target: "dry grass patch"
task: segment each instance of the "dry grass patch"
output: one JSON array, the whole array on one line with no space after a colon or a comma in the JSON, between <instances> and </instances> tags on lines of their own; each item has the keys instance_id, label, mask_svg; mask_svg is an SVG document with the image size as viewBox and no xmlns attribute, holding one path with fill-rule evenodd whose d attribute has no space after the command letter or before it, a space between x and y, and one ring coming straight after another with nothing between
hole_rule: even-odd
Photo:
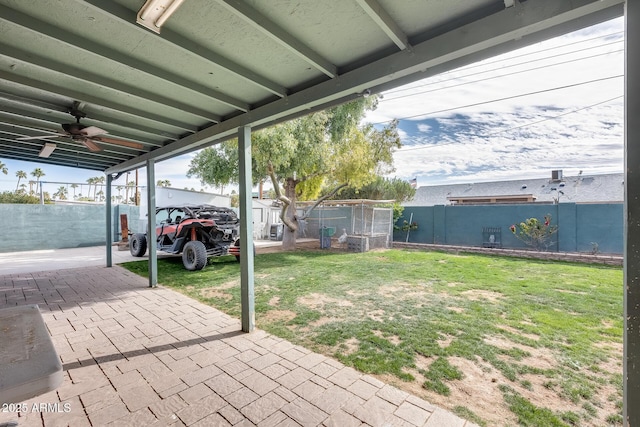
<instances>
[{"instance_id":1,"label":"dry grass patch","mask_svg":"<svg viewBox=\"0 0 640 427\"><path fill-rule=\"evenodd\" d=\"M475 289L471 289L463 292L460 294L462 295L470 300L475 301L480 301L484 300L495 304L502 300L503 296L502 294L497 292L486 290Z\"/></svg>"},{"instance_id":2,"label":"dry grass patch","mask_svg":"<svg viewBox=\"0 0 640 427\"><path fill-rule=\"evenodd\" d=\"M207 288L199 290L199 294L204 298L215 298L220 299L226 301L230 301L233 297L232 295L224 291L217 287L213 288Z\"/></svg>"},{"instance_id":3,"label":"dry grass patch","mask_svg":"<svg viewBox=\"0 0 640 427\"><path fill-rule=\"evenodd\" d=\"M351 307L354 305L350 300L334 298L324 294L317 293L313 293L308 295L297 298L298 303L299 303L310 308L322 310L329 304L334 304L340 307Z\"/></svg>"},{"instance_id":4,"label":"dry grass patch","mask_svg":"<svg viewBox=\"0 0 640 427\"><path fill-rule=\"evenodd\" d=\"M294 319L298 315L294 311L288 310L270 310L263 314L264 322L282 323L286 323Z\"/></svg>"}]
</instances>

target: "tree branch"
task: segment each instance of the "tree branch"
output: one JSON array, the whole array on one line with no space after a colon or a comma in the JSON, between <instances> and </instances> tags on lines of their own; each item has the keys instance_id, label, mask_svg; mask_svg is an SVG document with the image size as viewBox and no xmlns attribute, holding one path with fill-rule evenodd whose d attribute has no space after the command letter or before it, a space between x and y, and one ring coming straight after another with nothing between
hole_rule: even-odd
<instances>
[{"instance_id":1,"label":"tree branch","mask_svg":"<svg viewBox=\"0 0 640 427\"><path fill-rule=\"evenodd\" d=\"M292 232L296 232L298 228L297 222L292 220L286 216L286 212L291 203L290 199L285 196L281 194L280 186L273 167L272 162L268 162L268 173L272 181L276 195L277 200L281 201L283 205L281 210L280 217L282 221Z\"/></svg>"},{"instance_id":2,"label":"tree branch","mask_svg":"<svg viewBox=\"0 0 640 427\"><path fill-rule=\"evenodd\" d=\"M303 215L300 219L304 220L309 217L310 213L321 203L325 200L332 197L341 189L347 186L349 184L344 183L333 189L331 192L320 198L310 207L305 211Z\"/></svg>"}]
</instances>

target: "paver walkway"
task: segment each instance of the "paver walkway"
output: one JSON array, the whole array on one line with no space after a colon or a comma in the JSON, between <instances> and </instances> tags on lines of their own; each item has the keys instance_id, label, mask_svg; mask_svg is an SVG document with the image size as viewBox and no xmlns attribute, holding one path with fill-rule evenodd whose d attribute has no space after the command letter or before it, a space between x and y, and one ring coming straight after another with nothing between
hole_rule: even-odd
<instances>
[{"instance_id":1,"label":"paver walkway","mask_svg":"<svg viewBox=\"0 0 640 427\"><path fill-rule=\"evenodd\" d=\"M56 390L15 406L4 405L0 414L0 425L37 426L230 426L267 426L320 425L345 427L362 425L389 426L470 427L475 425L427 402L333 360L259 330L249 334L240 332L240 321L167 288L147 288L147 280L117 266L110 268L92 266L54 271L0 275L0 308L38 303L63 365L65 382Z\"/></svg>"}]
</instances>

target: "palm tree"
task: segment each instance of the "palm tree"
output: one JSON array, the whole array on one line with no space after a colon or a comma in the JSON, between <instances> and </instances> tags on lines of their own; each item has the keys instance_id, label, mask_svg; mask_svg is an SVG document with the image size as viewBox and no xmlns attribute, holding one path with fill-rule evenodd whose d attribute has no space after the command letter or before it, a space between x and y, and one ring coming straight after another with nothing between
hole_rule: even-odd
<instances>
[{"instance_id":1,"label":"palm tree","mask_svg":"<svg viewBox=\"0 0 640 427\"><path fill-rule=\"evenodd\" d=\"M0 161L0 170L3 174L7 175L8 173L7 165Z\"/></svg>"},{"instance_id":2,"label":"palm tree","mask_svg":"<svg viewBox=\"0 0 640 427\"><path fill-rule=\"evenodd\" d=\"M20 186L20 183L21 179L27 179L27 174L25 171L21 170L20 170L16 172L16 176L18 179L16 187L16 192L17 192Z\"/></svg>"},{"instance_id":3,"label":"palm tree","mask_svg":"<svg viewBox=\"0 0 640 427\"><path fill-rule=\"evenodd\" d=\"M75 201L76 198L76 188L78 188L78 184L77 184L74 183L69 186L73 189L73 197Z\"/></svg>"},{"instance_id":4,"label":"palm tree","mask_svg":"<svg viewBox=\"0 0 640 427\"><path fill-rule=\"evenodd\" d=\"M88 197L91 197L91 186L95 184L97 188L97 177L91 177L86 180L87 183L89 184ZM95 200L95 196L94 194L94 198ZM95 191L94 192L95 194Z\"/></svg>"},{"instance_id":5,"label":"palm tree","mask_svg":"<svg viewBox=\"0 0 640 427\"><path fill-rule=\"evenodd\" d=\"M104 184L106 179L106 177L104 176L99 176L101 177L96 177L96 183L95 188L97 191L98 184ZM101 189L100 193L104 194L102 187L103 188L101 185ZM94 190L94 196L96 195Z\"/></svg>"},{"instance_id":6,"label":"palm tree","mask_svg":"<svg viewBox=\"0 0 640 427\"><path fill-rule=\"evenodd\" d=\"M135 183L136 185L135 181L130 181L128 182L127 182L125 190L125 196L126 204L129 204L129 191L135 189ZM133 196L135 199L135 195ZM135 190L134 191L135 194Z\"/></svg>"},{"instance_id":7,"label":"palm tree","mask_svg":"<svg viewBox=\"0 0 640 427\"><path fill-rule=\"evenodd\" d=\"M66 196L68 192L65 186L60 186L57 191L53 196L58 198L60 200L66 200Z\"/></svg>"},{"instance_id":8,"label":"palm tree","mask_svg":"<svg viewBox=\"0 0 640 427\"><path fill-rule=\"evenodd\" d=\"M35 168L31 173L32 176L36 178L36 189L37 189L40 183L40 178L46 175L45 174L40 168Z\"/></svg>"},{"instance_id":9,"label":"palm tree","mask_svg":"<svg viewBox=\"0 0 640 427\"><path fill-rule=\"evenodd\" d=\"M36 178L36 182L39 182L39 179L44 176L46 175L40 168L36 168L31 172L31 176L32 176Z\"/></svg>"}]
</instances>

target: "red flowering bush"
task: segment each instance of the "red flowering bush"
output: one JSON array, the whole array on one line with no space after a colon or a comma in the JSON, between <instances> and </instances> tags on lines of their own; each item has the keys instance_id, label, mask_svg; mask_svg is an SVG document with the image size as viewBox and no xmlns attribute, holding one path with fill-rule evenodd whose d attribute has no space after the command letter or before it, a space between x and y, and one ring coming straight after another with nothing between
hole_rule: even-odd
<instances>
[{"instance_id":1,"label":"red flowering bush","mask_svg":"<svg viewBox=\"0 0 640 427\"><path fill-rule=\"evenodd\" d=\"M551 214L544 215L544 220L540 221L536 218L530 218L518 224L514 224L509 227L511 231L516 237L527 245L538 251L545 250L554 243L551 239L552 235L556 233L558 229L558 225L551 225Z\"/></svg>"}]
</instances>

